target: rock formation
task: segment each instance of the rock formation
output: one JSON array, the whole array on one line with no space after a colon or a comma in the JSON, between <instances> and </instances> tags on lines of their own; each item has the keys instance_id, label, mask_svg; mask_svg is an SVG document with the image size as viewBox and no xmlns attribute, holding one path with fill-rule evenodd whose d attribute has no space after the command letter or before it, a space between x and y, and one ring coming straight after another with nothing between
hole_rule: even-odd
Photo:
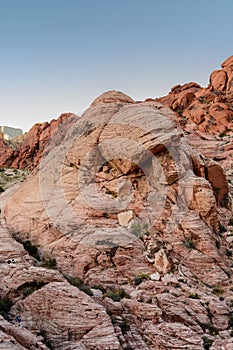
<instances>
[{"instance_id":1,"label":"rock formation","mask_svg":"<svg viewBox=\"0 0 233 350\"><path fill-rule=\"evenodd\" d=\"M181 125L186 125L189 127L189 123L194 123L199 131L217 135L225 135L233 130L233 55L222 63L222 70L215 70L210 76L209 84L207 88L203 88L199 85L195 83L189 83L182 86L180 85L174 86L168 96L157 99L161 103L166 105L176 112Z\"/></svg>"},{"instance_id":2,"label":"rock formation","mask_svg":"<svg viewBox=\"0 0 233 350\"><path fill-rule=\"evenodd\" d=\"M233 326L232 252L233 245L232 232L231 173L229 156L232 150L231 143L216 135L219 131L206 130L207 118L202 124L190 119L180 127L180 114L178 110L182 104L184 113L193 104L205 104L196 100L201 96L212 96L217 86L223 96L231 93L231 59L227 59L221 72L212 75L210 86L205 90L193 82L183 87L175 87L169 95L161 99L161 103L152 99L137 103L124 93L113 91L105 93L97 98L80 118L73 115L62 115L58 121L33 127L22 145L9 159L6 142L2 140L5 151L5 165L34 169L24 182L5 189L0 198L1 219L0 226L0 273L1 277L0 300L0 312L6 319L0 318L0 343L7 349L12 343L12 349L44 349L67 350L174 349L231 349ZM22 319L21 329L14 322L19 313ZM212 101L208 109L216 102Z\"/></svg>"},{"instance_id":3,"label":"rock formation","mask_svg":"<svg viewBox=\"0 0 233 350\"><path fill-rule=\"evenodd\" d=\"M68 129L70 124L72 124L73 120L77 118L74 114L69 113L65 113L60 116L57 120L52 120L49 124L48 122L42 123L38 123L33 126L28 133L23 136L21 143L13 140L9 143L0 135L0 167L16 168L23 169L27 168L31 170L37 166L40 162L45 145L58 127L62 122L64 129L64 133Z\"/></svg>"}]
</instances>

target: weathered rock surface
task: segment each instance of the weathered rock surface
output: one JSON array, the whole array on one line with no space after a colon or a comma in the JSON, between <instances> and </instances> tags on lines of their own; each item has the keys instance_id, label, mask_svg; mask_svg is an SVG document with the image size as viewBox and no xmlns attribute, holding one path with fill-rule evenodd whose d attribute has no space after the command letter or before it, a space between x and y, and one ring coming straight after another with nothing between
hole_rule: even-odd
<instances>
[{"instance_id":1,"label":"weathered rock surface","mask_svg":"<svg viewBox=\"0 0 233 350\"><path fill-rule=\"evenodd\" d=\"M15 326L5 320L0 315L0 349L7 350L7 349L12 350L12 349L19 350L29 349L34 350L38 349L41 350L45 350L49 349L48 347L39 340L40 339L31 333L31 332L24 328L23 329Z\"/></svg>"},{"instance_id":2,"label":"weathered rock surface","mask_svg":"<svg viewBox=\"0 0 233 350\"><path fill-rule=\"evenodd\" d=\"M64 133L68 130L73 121L78 117L73 114L67 113L62 115L56 120L52 120L49 124L48 122L35 124L24 137L22 143L18 145L17 141L15 147L5 141L0 137L0 167L16 168L25 169L32 169L36 167L40 162L43 152L44 148L46 144L49 140L52 135L59 127L62 123ZM61 138L63 136L60 131Z\"/></svg>"},{"instance_id":3,"label":"weathered rock surface","mask_svg":"<svg viewBox=\"0 0 233 350\"><path fill-rule=\"evenodd\" d=\"M181 125L185 128L191 123L194 123L199 131L212 134L223 134L231 132L233 129L232 119L233 121L233 107L232 103L233 99L233 55L222 63L222 69L211 73L208 88L203 88L195 83L186 84L182 86L178 85L171 89L169 95L156 99L160 102L168 106L176 112Z\"/></svg>"},{"instance_id":4,"label":"weathered rock surface","mask_svg":"<svg viewBox=\"0 0 233 350\"><path fill-rule=\"evenodd\" d=\"M105 308L95 302L87 295L67 283L54 282L40 289L24 300L17 302L10 312L15 315L19 313L22 315L23 325L32 331L43 334L46 339L50 339L51 345L55 348L64 349L73 348L77 349L81 348L88 349L96 348L111 349L120 349L120 345L111 322L111 318L107 314Z\"/></svg>"},{"instance_id":5,"label":"weathered rock surface","mask_svg":"<svg viewBox=\"0 0 233 350\"><path fill-rule=\"evenodd\" d=\"M176 116L169 108L153 100L136 103L126 95L116 91L105 93L96 99L80 119L72 115L55 124L54 132L40 130L43 137L34 164L40 164L24 182L6 191L0 196L1 203L0 239L1 298L8 296L14 305L7 311L9 321L1 328L0 339L5 339L7 345L14 338L16 341L15 346L29 349L31 346L15 337L18 330L13 324L17 314L22 316L22 334L26 331L55 350L85 349L205 349L208 337L212 343L211 350L220 347L228 349L232 332L232 240L231 240L232 221L229 221L232 216L230 186L226 174L231 175L228 159L232 144L202 132L205 128L187 127L185 133L178 127ZM184 109L194 103L202 88L195 83L174 87L170 96L161 101L169 106L174 96L180 94L173 102L176 111L182 103ZM227 82L224 86L223 75L213 74L211 86L218 86L225 93L232 89ZM33 246L36 246L42 263L37 258L30 256L23 245L28 239ZM231 74L231 59L222 66L229 80ZM38 144L37 130L27 155L36 153L33 151L35 144ZM22 159L14 160L11 166L25 166ZM53 265L53 270L42 266L46 262ZM16 328L17 332L9 333L7 327ZM224 159L218 159L224 150ZM7 262L13 258L17 263ZM47 145L45 142L52 135Z\"/></svg>"}]
</instances>

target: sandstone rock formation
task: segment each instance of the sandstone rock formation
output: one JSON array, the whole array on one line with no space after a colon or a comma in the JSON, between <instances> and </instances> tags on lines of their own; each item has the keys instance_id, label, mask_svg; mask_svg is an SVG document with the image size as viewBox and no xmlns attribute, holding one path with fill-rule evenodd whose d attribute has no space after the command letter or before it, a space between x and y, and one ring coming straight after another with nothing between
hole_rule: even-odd
<instances>
[{"instance_id":1,"label":"sandstone rock formation","mask_svg":"<svg viewBox=\"0 0 233 350\"><path fill-rule=\"evenodd\" d=\"M1 194L0 250L1 300L9 299L13 305L5 313L6 321L0 319L0 338L7 347L11 341L15 349L51 348L59 350L82 349L207 349L228 348L231 343L232 327L232 244L230 219L232 215L229 183L224 170L228 168L224 158L218 161L224 146L226 158L232 148L219 139L219 143L214 142L215 137L187 127L185 133L178 127L175 114L167 107L153 100L137 103L121 92L108 92L97 98L82 117L68 116L53 123L55 131L51 132L48 126L39 132L41 142L38 148L38 125L33 129L36 135L23 157L12 159L13 166L28 166L25 156L35 153L34 164L40 164L27 178L24 183L15 185ZM189 84L190 94L183 99L183 105L191 103L200 87L196 84ZM21 331L13 324L17 313L23 318ZM178 94L180 87L172 90Z\"/></svg>"},{"instance_id":2,"label":"sandstone rock formation","mask_svg":"<svg viewBox=\"0 0 233 350\"><path fill-rule=\"evenodd\" d=\"M65 113L60 116L57 120L52 120L49 124L48 122L35 124L30 130L24 137L21 144L18 144L18 142L11 144L7 143L1 135L0 138L0 167L7 167L25 169L32 169L38 165L40 161L45 145L49 140L52 135L57 129L62 122L63 125L64 133L68 130L73 121L77 118L74 114L69 113Z\"/></svg>"},{"instance_id":3,"label":"sandstone rock formation","mask_svg":"<svg viewBox=\"0 0 233 350\"><path fill-rule=\"evenodd\" d=\"M232 125L233 115L233 55L222 63L222 69L211 72L208 88L203 88L195 83L189 83L182 86L178 85L172 88L170 94L156 100L166 105L176 112L181 125L184 127L192 123L196 124L199 131L212 134L222 135L230 133L233 129L233 123Z\"/></svg>"}]
</instances>

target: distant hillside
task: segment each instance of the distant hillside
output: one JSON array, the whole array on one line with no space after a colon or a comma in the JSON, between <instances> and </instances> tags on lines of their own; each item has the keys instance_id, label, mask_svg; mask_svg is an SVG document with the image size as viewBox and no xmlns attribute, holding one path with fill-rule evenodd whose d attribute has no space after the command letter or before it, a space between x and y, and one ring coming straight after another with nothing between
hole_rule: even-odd
<instances>
[{"instance_id":1,"label":"distant hillside","mask_svg":"<svg viewBox=\"0 0 233 350\"><path fill-rule=\"evenodd\" d=\"M21 129L17 128L18 129L6 126L0 126L0 130L6 140L10 140L16 137L23 135L23 131Z\"/></svg>"}]
</instances>

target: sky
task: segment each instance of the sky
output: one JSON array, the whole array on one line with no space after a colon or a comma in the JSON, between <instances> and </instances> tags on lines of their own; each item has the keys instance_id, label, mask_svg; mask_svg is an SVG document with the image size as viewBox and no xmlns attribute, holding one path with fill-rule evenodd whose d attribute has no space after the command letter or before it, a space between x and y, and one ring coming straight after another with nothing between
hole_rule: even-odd
<instances>
[{"instance_id":1,"label":"sky","mask_svg":"<svg viewBox=\"0 0 233 350\"><path fill-rule=\"evenodd\" d=\"M203 86L207 86L210 73L215 69L219 69L222 62L233 53L232 41L233 35L233 0L85 0L0 0L0 46L1 50L0 63L0 124L20 128L27 132L34 123L54 119L64 112L73 112L80 115L99 94L111 90L121 90L136 100L143 100L149 97L159 97L167 94L174 85L194 81Z\"/></svg>"}]
</instances>

